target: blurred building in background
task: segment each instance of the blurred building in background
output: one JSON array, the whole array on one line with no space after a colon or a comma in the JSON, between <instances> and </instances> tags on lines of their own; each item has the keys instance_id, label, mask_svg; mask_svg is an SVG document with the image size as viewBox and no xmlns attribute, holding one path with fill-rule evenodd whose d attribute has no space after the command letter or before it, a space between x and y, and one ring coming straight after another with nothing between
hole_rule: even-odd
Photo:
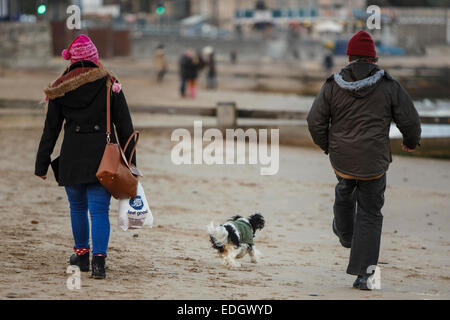
<instances>
[{"instance_id":1,"label":"blurred building in background","mask_svg":"<svg viewBox=\"0 0 450 320\"><path fill-rule=\"evenodd\" d=\"M237 24L250 24L262 21L270 21L275 25L286 26L293 22L309 22L319 20L325 17L333 19L345 19L352 16L352 9L361 9L365 7L365 0L231 0L227 1L213 0L191 0L191 9L192 13L210 17L212 22L226 28L231 28Z\"/></svg>"},{"instance_id":2,"label":"blurred building in background","mask_svg":"<svg viewBox=\"0 0 450 320\"><path fill-rule=\"evenodd\" d=\"M48 25L35 30L50 30L51 48L52 55L58 55L77 33L88 33L98 45L101 57L126 56L149 57L160 42L165 42L168 55L177 55L188 46L201 47L211 45L218 49L217 53L228 56L230 50L238 50L241 56L255 57L268 56L278 59L292 58L299 59L321 59L322 54L332 49L335 55L344 55L348 39L356 30L367 29L366 22L369 15L366 11L368 5L377 3L381 8L381 30L369 30L376 41L378 52L382 55L424 54L433 46L448 46L450 42L450 12L445 0L414 0L410 1L396 0L207 0L0 0L0 20L3 32L13 33L15 29L25 32L25 28L33 29L32 24ZM82 30L68 30L65 25L67 6L75 4L81 8ZM11 51L11 45L3 43L0 46L8 46Z\"/></svg>"},{"instance_id":3,"label":"blurred building in background","mask_svg":"<svg viewBox=\"0 0 450 320\"><path fill-rule=\"evenodd\" d=\"M66 0L0 0L0 20L5 21L33 22L40 19L51 20L56 20L63 19L66 15L67 6L71 4L74 1Z\"/></svg>"},{"instance_id":4,"label":"blurred building in background","mask_svg":"<svg viewBox=\"0 0 450 320\"><path fill-rule=\"evenodd\" d=\"M395 31L395 39L398 46L408 49L410 53L424 54L427 47L438 45L450 45L450 8L425 8L421 7L413 8L395 8L388 8L384 9L385 13L393 18Z\"/></svg>"},{"instance_id":5,"label":"blurred building in background","mask_svg":"<svg viewBox=\"0 0 450 320\"><path fill-rule=\"evenodd\" d=\"M122 13L127 14L138 14L145 15L151 14L156 15L160 18L168 19L173 21L185 18L190 15L190 0L104 0L104 4L112 4L119 5Z\"/></svg>"}]
</instances>

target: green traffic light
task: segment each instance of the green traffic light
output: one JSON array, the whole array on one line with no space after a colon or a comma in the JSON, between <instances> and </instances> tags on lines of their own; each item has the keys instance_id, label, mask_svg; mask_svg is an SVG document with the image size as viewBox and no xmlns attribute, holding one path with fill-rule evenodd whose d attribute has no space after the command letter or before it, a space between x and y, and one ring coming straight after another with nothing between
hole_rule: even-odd
<instances>
[{"instance_id":1,"label":"green traffic light","mask_svg":"<svg viewBox=\"0 0 450 320\"><path fill-rule=\"evenodd\" d=\"M159 15L163 15L165 12L165 8L163 6L159 6L156 10L156 13Z\"/></svg>"},{"instance_id":2,"label":"green traffic light","mask_svg":"<svg viewBox=\"0 0 450 320\"><path fill-rule=\"evenodd\" d=\"M46 5L42 4L37 8L37 13L40 15L44 14L46 11Z\"/></svg>"}]
</instances>

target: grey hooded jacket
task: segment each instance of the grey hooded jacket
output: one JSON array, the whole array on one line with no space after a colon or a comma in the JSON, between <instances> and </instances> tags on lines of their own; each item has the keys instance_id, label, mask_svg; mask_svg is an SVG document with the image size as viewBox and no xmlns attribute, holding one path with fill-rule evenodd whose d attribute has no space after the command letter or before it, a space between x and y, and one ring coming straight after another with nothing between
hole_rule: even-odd
<instances>
[{"instance_id":1,"label":"grey hooded jacket","mask_svg":"<svg viewBox=\"0 0 450 320\"><path fill-rule=\"evenodd\" d=\"M420 119L411 99L405 90L386 72L380 69L377 65L366 62L354 62L345 67L341 72L328 78L315 99L307 118L308 128L315 143L329 155L332 166L340 172L357 177L366 178L378 176L386 172L392 159L390 150L389 133L391 121L395 122L403 136L403 144L409 148L414 149L419 144L421 132Z\"/></svg>"}]
</instances>

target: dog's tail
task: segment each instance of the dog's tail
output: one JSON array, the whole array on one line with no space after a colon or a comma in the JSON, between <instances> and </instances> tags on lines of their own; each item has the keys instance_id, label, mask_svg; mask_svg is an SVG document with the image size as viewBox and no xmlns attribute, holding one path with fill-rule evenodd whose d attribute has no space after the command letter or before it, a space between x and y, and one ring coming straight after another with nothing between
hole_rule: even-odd
<instances>
[{"instance_id":1,"label":"dog's tail","mask_svg":"<svg viewBox=\"0 0 450 320\"><path fill-rule=\"evenodd\" d=\"M208 232L213 248L217 249L220 253L224 251L224 246L227 242L228 236L228 232L224 226L220 225L216 227L215 227L213 222L212 221L208 227Z\"/></svg>"}]
</instances>

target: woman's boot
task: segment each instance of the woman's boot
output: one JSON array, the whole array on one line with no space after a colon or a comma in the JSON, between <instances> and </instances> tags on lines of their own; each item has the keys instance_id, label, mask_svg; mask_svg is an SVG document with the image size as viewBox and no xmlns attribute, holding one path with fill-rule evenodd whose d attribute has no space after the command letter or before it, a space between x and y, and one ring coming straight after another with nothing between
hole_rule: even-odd
<instances>
[{"instance_id":1,"label":"woman's boot","mask_svg":"<svg viewBox=\"0 0 450 320\"><path fill-rule=\"evenodd\" d=\"M93 257L92 262L92 277L96 279L102 279L106 278L105 265L105 257L100 255L97 255Z\"/></svg>"}]
</instances>

